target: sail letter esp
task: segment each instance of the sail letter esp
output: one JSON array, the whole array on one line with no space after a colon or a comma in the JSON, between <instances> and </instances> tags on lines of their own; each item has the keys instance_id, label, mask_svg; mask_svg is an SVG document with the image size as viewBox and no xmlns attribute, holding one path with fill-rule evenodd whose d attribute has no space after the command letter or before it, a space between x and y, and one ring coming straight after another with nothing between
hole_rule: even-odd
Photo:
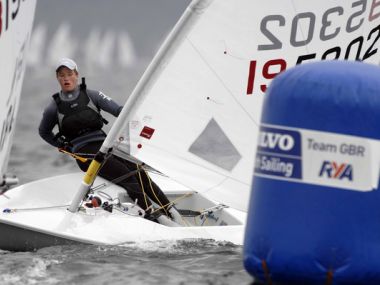
<instances>
[{"instance_id":1,"label":"sail letter esp","mask_svg":"<svg viewBox=\"0 0 380 285\"><path fill-rule=\"evenodd\" d=\"M380 119L378 92L380 88L380 68L374 65L350 61L324 61L297 66L276 77L269 87L263 110L260 137L257 149L256 162L244 241L244 266L256 280L274 284L380 284L379 258L380 254L380 191L379 187L380 141L379 123ZM294 174L297 165L300 165L301 177Z\"/></svg>"}]
</instances>

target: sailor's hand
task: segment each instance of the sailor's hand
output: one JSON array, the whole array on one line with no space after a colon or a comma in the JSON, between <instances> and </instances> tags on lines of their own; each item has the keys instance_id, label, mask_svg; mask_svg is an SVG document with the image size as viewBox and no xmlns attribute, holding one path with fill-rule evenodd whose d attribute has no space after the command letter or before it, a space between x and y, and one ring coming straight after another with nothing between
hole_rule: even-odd
<instances>
[{"instance_id":1,"label":"sailor's hand","mask_svg":"<svg viewBox=\"0 0 380 285\"><path fill-rule=\"evenodd\" d=\"M57 138L58 148L60 150L71 151L72 145L69 141L68 142L64 136L61 136Z\"/></svg>"}]
</instances>

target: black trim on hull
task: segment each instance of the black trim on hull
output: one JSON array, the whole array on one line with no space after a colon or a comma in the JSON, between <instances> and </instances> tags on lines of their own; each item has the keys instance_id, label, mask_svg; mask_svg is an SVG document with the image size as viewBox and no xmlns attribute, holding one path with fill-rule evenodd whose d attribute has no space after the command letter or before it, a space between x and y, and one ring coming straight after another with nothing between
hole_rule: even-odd
<instances>
[{"instance_id":1,"label":"black trim on hull","mask_svg":"<svg viewBox=\"0 0 380 285\"><path fill-rule=\"evenodd\" d=\"M50 235L27 229L22 228L8 224L0 223L0 249L4 250L13 251L34 251L41 248L50 246L61 245L84 244L80 242L55 236Z\"/></svg>"}]
</instances>

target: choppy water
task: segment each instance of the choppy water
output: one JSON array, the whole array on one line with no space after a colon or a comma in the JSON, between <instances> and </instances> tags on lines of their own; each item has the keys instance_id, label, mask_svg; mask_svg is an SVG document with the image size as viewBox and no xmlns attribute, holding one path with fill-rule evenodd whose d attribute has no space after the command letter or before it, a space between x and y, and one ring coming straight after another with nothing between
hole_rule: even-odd
<instances>
[{"instance_id":1,"label":"choppy water","mask_svg":"<svg viewBox=\"0 0 380 285\"><path fill-rule=\"evenodd\" d=\"M241 263L241 247L226 243L219 243L209 240L188 240L190 241L167 242L158 242L127 244L123 246L57 246L41 249L35 252L27 252L13 253L0 251L0 284L249 284L252 280L243 269Z\"/></svg>"}]
</instances>

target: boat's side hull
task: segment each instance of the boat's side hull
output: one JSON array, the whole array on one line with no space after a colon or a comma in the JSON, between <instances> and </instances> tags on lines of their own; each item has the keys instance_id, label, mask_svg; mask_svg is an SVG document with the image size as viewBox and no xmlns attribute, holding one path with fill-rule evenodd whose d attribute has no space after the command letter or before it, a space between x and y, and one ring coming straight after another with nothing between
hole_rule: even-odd
<instances>
[{"instance_id":1,"label":"boat's side hull","mask_svg":"<svg viewBox=\"0 0 380 285\"><path fill-rule=\"evenodd\" d=\"M78 243L108 245L119 245L124 243L137 242L167 240L194 239L200 238L231 242L237 244L242 244L243 240L244 228L246 213L231 209L223 209L223 215L218 215L218 223L212 221L212 216L204 222L180 227L169 227L126 212L114 210L110 213L101 208L83 209L79 212L73 213L67 210L70 198L74 196L78 179L78 174L69 174L45 179L20 186L11 190L4 195L0 197L0 249L17 251L34 250L42 247ZM109 196L116 197L125 194L125 190L113 184L112 186L104 190ZM180 189L171 185L159 185L170 193L189 193L188 189ZM194 207L198 206L207 208L211 205L205 204L200 195L193 199Z\"/></svg>"},{"instance_id":2,"label":"boat's side hull","mask_svg":"<svg viewBox=\"0 0 380 285\"><path fill-rule=\"evenodd\" d=\"M0 248L4 250L15 251L32 251L40 248L57 245L64 245L79 244L80 242L51 235L32 230L26 229L19 226L16 226L4 223L0 223Z\"/></svg>"}]
</instances>

